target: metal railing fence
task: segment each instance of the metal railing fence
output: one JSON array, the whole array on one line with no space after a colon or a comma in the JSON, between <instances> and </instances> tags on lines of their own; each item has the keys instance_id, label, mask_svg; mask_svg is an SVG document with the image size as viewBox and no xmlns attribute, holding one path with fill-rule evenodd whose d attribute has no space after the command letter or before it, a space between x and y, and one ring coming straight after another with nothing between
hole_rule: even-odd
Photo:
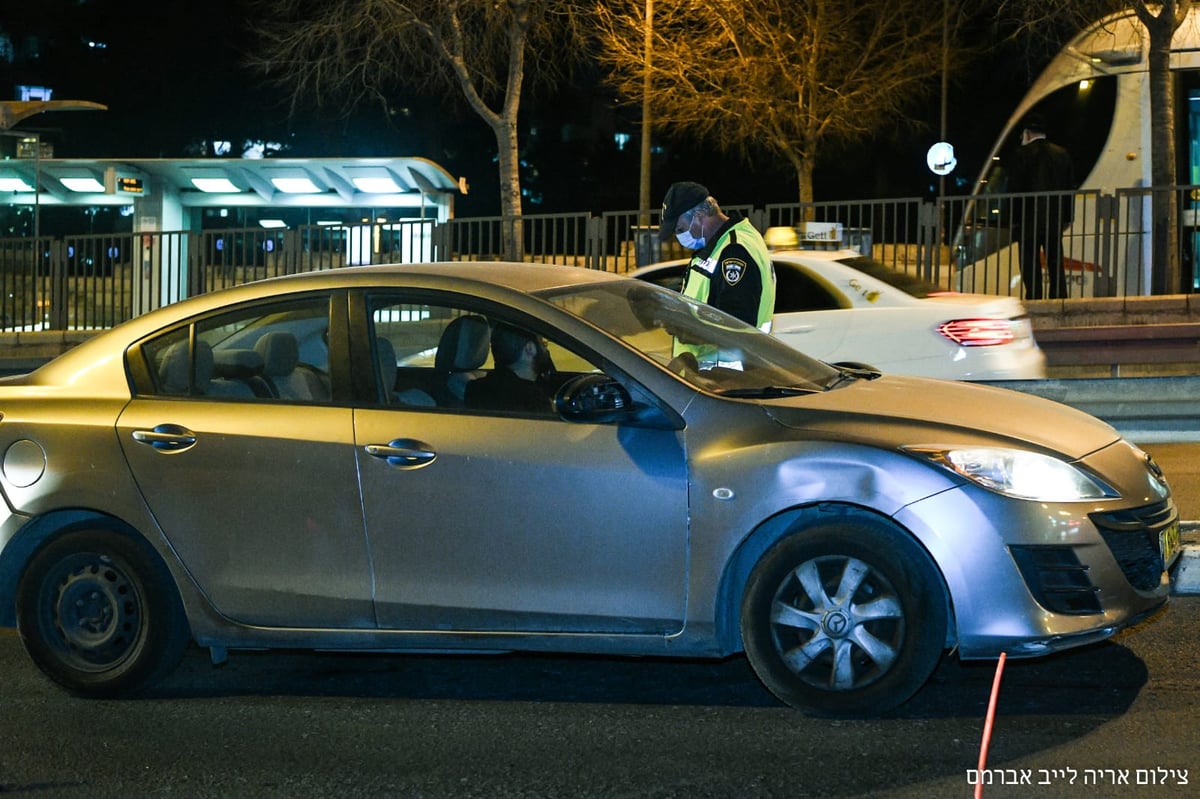
<instances>
[{"instance_id":1,"label":"metal railing fence","mask_svg":"<svg viewBox=\"0 0 1200 799\"><path fill-rule=\"evenodd\" d=\"M315 225L284 229L249 228L151 233L96 234L0 240L0 329L13 331L103 328L179 299L267 277L365 264L503 259L504 224L519 224L526 262L565 264L622 274L647 263L687 256L674 241L658 241L658 212L635 211L529 215L515 221L486 217L338 226ZM1152 293L1150 213L1155 192L1173 192L1180 211L1179 257L1187 289L1199 289L1193 267L1200 245L1200 185L1161 189L1123 189L1110 194L1096 191L878 200L724 207L748 216L759 229L794 228L806 222L840 223L845 243L896 269L923 277L948 290L1022 296L1019 232L1054 223L1069 205L1073 221L1060 237L1068 298L1138 296Z\"/></svg>"}]
</instances>

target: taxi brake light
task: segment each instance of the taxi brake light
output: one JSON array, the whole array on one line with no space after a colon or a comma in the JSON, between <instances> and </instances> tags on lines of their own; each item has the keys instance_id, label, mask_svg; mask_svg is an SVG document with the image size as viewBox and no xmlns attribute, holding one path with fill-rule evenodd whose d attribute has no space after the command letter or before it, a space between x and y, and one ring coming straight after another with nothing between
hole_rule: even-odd
<instances>
[{"instance_id":1,"label":"taxi brake light","mask_svg":"<svg viewBox=\"0 0 1200 799\"><path fill-rule=\"evenodd\" d=\"M938 327L938 332L960 346L991 346L1007 344L1014 341L1015 335L1010 321L1001 319L964 319L945 322Z\"/></svg>"}]
</instances>

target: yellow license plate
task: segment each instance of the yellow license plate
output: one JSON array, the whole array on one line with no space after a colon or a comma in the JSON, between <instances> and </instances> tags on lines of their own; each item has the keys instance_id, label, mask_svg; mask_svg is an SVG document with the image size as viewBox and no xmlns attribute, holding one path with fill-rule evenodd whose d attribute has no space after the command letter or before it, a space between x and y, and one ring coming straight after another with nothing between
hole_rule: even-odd
<instances>
[{"instance_id":1,"label":"yellow license plate","mask_svg":"<svg viewBox=\"0 0 1200 799\"><path fill-rule=\"evenodd\" d=\"M1180 530L1178 522L1176 522L1160 532L1160 549L1162 553L1164 568L1169 567L1180 549Z\"/></svg>"}]
</instances>

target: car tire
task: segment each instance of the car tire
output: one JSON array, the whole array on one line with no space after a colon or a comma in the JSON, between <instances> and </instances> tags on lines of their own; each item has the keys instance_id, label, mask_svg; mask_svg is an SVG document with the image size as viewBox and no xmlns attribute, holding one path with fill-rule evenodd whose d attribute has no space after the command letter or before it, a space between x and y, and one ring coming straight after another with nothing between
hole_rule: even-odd
<instances>
[{"instance_id":1,"label":"car tire","mask_svg":"<svg viewBox=\"0 0 1200 799\"><path fill-rule=\"evenodd\" d=\"M24 645L32 660L48 677L74 694L95 698L121 696L137 692L168 673L178 664L190 638L181 602L161 560L144 542L110 530L73 531L52 539L33 555L19 582L16 599L17 626Z\"/></svg>"},{"instance_id":2,"label":"car tire","mask_svg":"<svg viewBox=\"0 0 1200 799\"><path fill-rule=\"evenodd\" d=\"M841 716L875 715L890 710L910 698L928 679L942 656L946 640L947 612L942 583L926 553L911 537L881 520L851 515L796 532L771 547L752 570L743 597L740 623L746 654L755 672L770 691L788 705L818 715Z\"/></svg>"}]
</instances>

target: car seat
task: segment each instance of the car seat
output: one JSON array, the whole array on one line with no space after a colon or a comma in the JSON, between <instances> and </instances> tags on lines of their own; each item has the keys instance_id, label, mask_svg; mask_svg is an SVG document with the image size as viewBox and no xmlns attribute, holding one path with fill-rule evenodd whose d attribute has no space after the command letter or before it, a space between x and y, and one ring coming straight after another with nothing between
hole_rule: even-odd
<instances>
[{"instance_id":1,"label":"car seat","mask_svg":"<svg viewBox=\"0 0 1200 799\"><path fill-rule=\"evenodd\" d=\"M398 365L395 350L389 339L381 336L376 338L376 355L379 367L379 376L385 399L389 404L396 405L431 407L436 405L434 398L422 389L410 388L400 391L395 391L398 371Z\"/></svg>"},{"instance_id":2,"label":"car seat","mask_svg":"<svg viewBox=\"0 0 1200 799\"><path fill-rule=\"evenodd\" d=\"M159 388L163 393L171 395L202 395L207 393L214 370L214 361L211 347L203 341L196 341L194 364L187 339L173 343L167 349L159 366Z\"/></svg>"},{"instance_id":3,"label":"car seat","mask_svg":"<svg viewBox=\"0 0 1200 799\"><path fill-rule=\"evenodd\" d=\"M324 400L328 398L316 375L299 363L299 343L294 335L285 331L272 331L263 335L256 343L254 349L263 359L263 377L275 396L282 399L303 400Z\"/></svg>"},{"instance_id":4,"label":"car seat","mask_svg":"<svg viewBox=\"0 0 1200 799\"><path fill-rule=\"evenodd\" d=\"M485 372L479 371L487 360L490 344L490 326L485 317L477 315L464 315L453 320L442 332L435 358L435 368L442 374L434 397L439 406L449 406L462 407L467 384L472 380L482 376Z\"/></svg>"}]
</instances>

